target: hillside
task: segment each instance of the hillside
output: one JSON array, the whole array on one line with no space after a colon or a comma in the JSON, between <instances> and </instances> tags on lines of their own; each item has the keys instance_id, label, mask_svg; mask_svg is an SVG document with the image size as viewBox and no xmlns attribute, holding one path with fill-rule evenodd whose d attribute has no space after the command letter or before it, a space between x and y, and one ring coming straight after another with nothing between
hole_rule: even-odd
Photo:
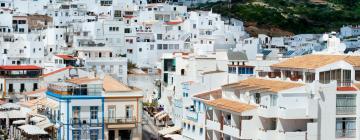
<instances>
[{"instance_id":1,"label":"hillside","mask_svg":"<svg viewBox=\"0 0 360 140\"><path fill-rule=\"evenodd\" d=\"M321 33L333 31L338 31L341 26L351 24L353 25L360 24L360 0L234 0L230 3L226 2L209 3L200 5L192 10L210 10L223 15L221 16L236 18L245 22L246 30L252 34L253 36L259 33L266 33L272 36L276 36L296 34L307 33Z\"/></svg>"}]
</instances>

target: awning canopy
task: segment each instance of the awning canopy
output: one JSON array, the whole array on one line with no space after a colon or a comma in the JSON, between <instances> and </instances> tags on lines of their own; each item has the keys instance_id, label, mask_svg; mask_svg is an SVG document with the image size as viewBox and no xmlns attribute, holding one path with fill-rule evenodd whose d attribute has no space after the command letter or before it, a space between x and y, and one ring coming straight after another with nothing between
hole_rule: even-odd
<instances>
[{"instance_id":1,"label":"awning canopy","mask_svg":"<svg viewBox=\"0 0 360 140\"><path fill-rule=\"evenodd\" d=\"M17 120L12 122L14 123L12 124L17 124L17 125L21 124L25 124L26 121L24 120Z\"/></svg>"},{"instance_id":2,"label":"awning canopy","mask_svg":"<svg viewBox=\"0 0 360 140\"><path fill-rule=\"evenodd\" d=\"M169 115L166 113L161 115L156 119L161 120Z\"/></svg>"},{"instance_id":3,"label":"awning canopy","mask_svg":"<svg viewBox=\"0 0 360 140\"><path fill-rule=\"evenodd\" d=\"M48 133L39 127L35 125L21 125L23 126L19 126L19 129L23 130L24 132L30 135L44 135L48 134Z\"/></svg>"},{"instance_id":4,"label":"awning canopy","mask_svg":"<svg viewBox=\"0 0 360 140\"><path fill-rule=\"evenodd\" d=\"M18 110L11 110L7 111L0 111L0 119L8 118L12 119L17 118L26 118L26 112L25 112Z\"/></svg>"},{"instance_id":5,"label":"awning canopy","mask_svg":"<svg viewBox=\"0 0 360 140\"><path fill-rule=\"evenodd\" d=\"M160 111L162 112L158 112L158 113L154 115L154 118L156 118L161 115L165 113L165 111Z\"/></svg>"},{"instance_id":6,"label":"awning canopy","mask_svg":"<svg viewBox=\"0 0 360 140\"><path fill-rule=\"evenodd\" d=\"M173 133L177 131L180 131L182 129L180 127L174 126L175 127L171 127L165 128L159 131L160 136L161 135L164 135Z\"/></svg>"},{"instance_id":7,"label":"awning canopy","mask_svg":"<svg viewBox=\"0 0 360 140\"><path fill-rule=\"evenodd\" d=\"M37 116L33 116L35 117L30 118L30 121L36 122L36 123L46 120L46 118L44 118Z\"/></svg>"},{"instance_id":8,"label":"awning canopy","mask_svg":"<svg viewBox=\"0 0 360 140\"><path fill-rule=\"evenodd\" d=\"M183 139L182 135L178 134L168 134L163 137L165 138L171 138L173 140L183 140Z\"/></svg>"}]
</instances>

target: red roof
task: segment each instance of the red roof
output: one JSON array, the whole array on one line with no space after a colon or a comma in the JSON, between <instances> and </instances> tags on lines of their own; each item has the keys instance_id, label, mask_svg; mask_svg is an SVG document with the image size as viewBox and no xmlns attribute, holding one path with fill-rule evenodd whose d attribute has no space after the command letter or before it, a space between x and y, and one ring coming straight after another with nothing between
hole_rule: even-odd
<instances>
[{"instance_id":1,"label":"red roof","mask_svg":"<svg viewBox=\"0 0 360 140\"><path fill-rule=\"evenodd\" d=\"M42 77L46 77L60 72L73 68L72 66L66 66L68 67L61 68L57 70L53 71L49 73L43 74Z\"/></svg>"},{"instance_id":2,"label":"red roof","mask_svg":"<svg viewBox=\"0 0 360 140\"><path fill-rule=\"evenodd\" d=\"M182 21L168 21L170 22L166 22L166 24L170 25L174 25L184 22Z\"/></svg>"},{"instance_id":3,"label":"red roof","mask_svg":"<svg viewBox=\"0 0 360 140\"><path fill-rule=\"evenodd\" d=\"M1 65L0 68L0 70L41 70L42 68L35 65Z\"/></svg>"},{"instance_id":4,"label":"red roof","mask_svg":"<svg viewBox=\"0 0 360 140\"><path fill-rule=\"evenodd\" d=\"M64 59L65 60L74 60L75 58L73 56L69 55L56 55L56 56Z\"/></svg>"},{"instance_id":5,"label":"red roof","mask_svg":"<svg viewBox=\"0 0 360 140\"><path fill-rule=\"evenodd\" d=\"M337 91L357 91L357 89L353 87L349 86L350 87L337 87Z\"/></svg>"},{"instance_id":6,"label":"red roof","mask_svg":"<svg viewBox=\"0 0 360 140\"><path fill-rule=\"evenodd\" d=\"M125 15L122 17L127 18L132 18L136 16L129 15Z\"/></svg>"}]
</instances>

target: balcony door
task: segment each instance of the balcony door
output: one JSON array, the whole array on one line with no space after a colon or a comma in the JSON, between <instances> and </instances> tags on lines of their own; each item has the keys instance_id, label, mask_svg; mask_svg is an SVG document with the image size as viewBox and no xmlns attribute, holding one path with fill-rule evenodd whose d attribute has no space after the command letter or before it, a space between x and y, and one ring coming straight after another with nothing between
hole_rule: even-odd
<instances>
[{"instance_id":1,"label":"balcony door","mask_svg":"<svg viewBox=\"0 0 360 140\"><path fill-rule=\"evenodd\" d=\"M132 118L133 116L133 106L126 106L126 118Z\"/></svg>"},{"instance_id":2,"label":"balcony door","mask_svg":"<svg viewBox=\"0 0 360 140\"><path fill-rule=\"evenodd\" d=\"M115 106L109 106L108 111L108 118L109 122L115 122L116 114L116 110Z\"/></svg>"}]
</instances>

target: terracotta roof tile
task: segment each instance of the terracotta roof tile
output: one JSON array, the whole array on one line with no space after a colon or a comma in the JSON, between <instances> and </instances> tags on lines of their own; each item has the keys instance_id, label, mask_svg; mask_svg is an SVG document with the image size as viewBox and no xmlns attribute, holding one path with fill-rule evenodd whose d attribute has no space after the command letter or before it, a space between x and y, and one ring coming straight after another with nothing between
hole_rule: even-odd
<instances>
[{"instance_id":1,"label":"terracotta roof tile","mask_svg":"<svg viewBox=\"0 0 360 140\"><path fill-rule=\"evenodd\" d=\"M209 101L205 101L205 105L206 104L210 106L217 107L215 108L227 110L240 113L243 112L251 110L256 108L256 106L248 104L235 101L229 100L230 99L219 98L221 99L217 99Z\"/></svg>"},{"instance_id":2,"label":"terracotta roof tile","mask_svg":"<svg viewBox=\"0 0 360 140\"><path fill-rule=\"evenodd\" d=\"M34 65L1 65L0 68L2 70L41 70L42 68L38 66Z\"/></svg>"},{"instance_id":3,"label":"terracotta roof tile","mask_svg":"<svg viewBox=\"0 0 360 140\"><path fill-rule=\"evenodd\" d=\"M194 97L199 98L205 100L210 100L210 95L214 96L215 97L221 98L222 90L220 89L215 89L217 90L213 90L201 93L194 95Z\"/></svg>"},{"instance_id":4,"label":"terracotta roof tile","mask_svg":"<svg viewBox=\"0 0 360 140\"><path fill-rule=\"evenodd\" d=\"M73 68L72 66L66 66L68 67L61 68L57 70L53 71L49 73L43 74L42 77L46 77L60 72Z\"/></svg>"},{"instance_id":5,"label":"terracotta roof tile","mask_svg":"<svg viewBox=\"0 0 360 140\"><path fill-rule=\"evenodd\" d=\"M288 59L279 63L271 65L271 67L280 68L289 68L308 69L314 69L342 60L347 62L356 67L360 66L360 56L340 55L305 55L303 56L302 56L291 58Z\"/></svg>"},{"instance_id":6,"label":"terracotta roof tile","mask_svg":"<svg viewBox=\"0 0 360 140\"><path fill-rule=\"evenodd\" d=\"M221 86L224 88L251 88L269 90L267 91L276 92L274 93L284 90L299 87L304 86L304 84L298 83L290 82L275 80L271 80L255 78L249 78L245 80L243 80L238 82L225 85Z\"/></svg>"},{"instance_id":7,"label":"terracotta roof tile","mask_svg":"<svg viewBox=\"0 0 360 140\"><path fill-rule=\"evenodd\" d=\"M103 83L103 87L104 91L109 92L124 92L131 91L132 89L126 85L115 79L108 75L107 74L104 78Z\"/></svg>"},{"instance_id":8,"label":"terracotta roof tile","mask_svg":"<svg viewBox=\"0 0 360 140\"><path fill-rule=\"evenodd\" d=\"M101 80L98 78L93 78L85 77L81 77L79 78L75 78L68 80L65 81L67 82L80 85L81 84L86 84L94 81Z\"/></svg>"}]
</instances>

